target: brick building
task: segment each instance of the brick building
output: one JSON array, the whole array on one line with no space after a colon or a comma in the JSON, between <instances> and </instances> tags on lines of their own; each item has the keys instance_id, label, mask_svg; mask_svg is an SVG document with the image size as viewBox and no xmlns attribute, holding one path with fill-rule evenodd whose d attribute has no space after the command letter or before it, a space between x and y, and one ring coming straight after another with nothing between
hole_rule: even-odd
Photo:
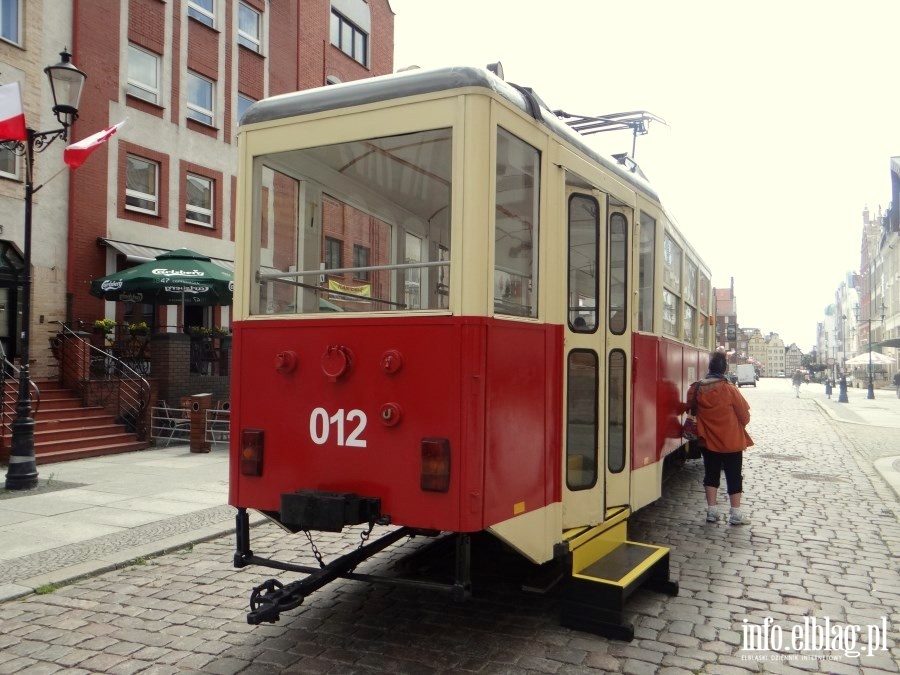
<instances>
[{"instance_id":1,"label":"brick building","mask_svg":"<svg viewBox=\"0 0 900 675\"><path fill-rule=\"evenodd\" d=\"M209 256L227 268L234 259L235 174L237 157L237 120L255 100L291 91L390 73L393 69L393 13L388 0L85 0L72 4L53 1L2 0L15 10L16 31L0 24L0 77L22 81L28 123L52 129L52 105L42 68L58 60L57 52L68 46L74 64L89 75L69 143L126 119L127 123L79 169L59 175L35 201L33 247L32 355L38 375L49 358L45 340L55 321L90 321L106 316L122 321L146 321L160 330L179 331L185 325L228 325L228 307L157 307L135 303L106 303L87 294L91 280L176 248L189 248ZM22 250L22 167L0 151L0 260L8 247L13 257ZM62 142L36 160L36 183L61 169ZM15 260L5 270L0 262L0 297L7 289L7 308L17 305ZM348 260L364 255L352 237L339 240ZM6 311L12 320L0 328L0 340L18 333L13 311Z\"/></svg>"}]
</instances>

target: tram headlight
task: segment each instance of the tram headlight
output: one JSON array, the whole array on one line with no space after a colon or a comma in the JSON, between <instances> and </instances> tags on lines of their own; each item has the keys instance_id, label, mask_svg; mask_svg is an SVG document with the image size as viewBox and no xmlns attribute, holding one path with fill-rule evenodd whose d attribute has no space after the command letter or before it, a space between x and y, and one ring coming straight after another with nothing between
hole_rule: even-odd
<instances>
[{"instance_id":1,"label":"tram headlight","mask_svg":"<svg viewBox=\"0 0 900 675\"><path fill-rule=\"evenodd\" d=\"M448 492L450 481L450 444L449 439L441 438L423 438L421 442L421 489L425 491Z\"/></svg>"},{"instance_id":2,"label":"tram headlight","mask_svg":"<svg viewBox=\"0 0 900 675\"><path fill-rule=\"evenodd\" d=\"M241 436L240 465L240 471L241 475L250 476L261 476L263 464L263 430L259 429L243 429Z\"/></svg>"}]
</instances>

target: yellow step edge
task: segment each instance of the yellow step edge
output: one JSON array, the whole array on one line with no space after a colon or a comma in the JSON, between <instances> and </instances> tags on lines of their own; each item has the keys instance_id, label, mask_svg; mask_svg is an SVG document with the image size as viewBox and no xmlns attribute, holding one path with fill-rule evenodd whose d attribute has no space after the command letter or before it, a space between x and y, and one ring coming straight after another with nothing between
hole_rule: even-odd
<instances>
[{"instance_id":1,"label":"yellow step edge","mask_svg":"<svg viewBox=\"0 0 900 675\"><path fill-rule=\"evenodd\" d=\"M668 554L669 549L665 547L654 546L635 542L623 542L631 545L646 548L655 549L654 552L628 573L618 580L604 579L573 572L572 577L596 583L601 583L621 587L626 587L635 581L635 580Z\"/></svg>"}]
</instances>

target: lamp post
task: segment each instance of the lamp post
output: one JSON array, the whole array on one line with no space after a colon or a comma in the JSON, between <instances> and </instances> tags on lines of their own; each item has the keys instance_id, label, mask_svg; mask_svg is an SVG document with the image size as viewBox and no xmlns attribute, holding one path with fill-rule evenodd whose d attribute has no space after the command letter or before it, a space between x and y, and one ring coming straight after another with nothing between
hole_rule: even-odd
<instances>
[{"instance_id":1,"label":"lamp post","mask_svg":"<svg viewBox=\"0 0 900 675\"><path fill-rule=\"evenodd\" d=\"M35 187L33 181L34 153L44 151L57 137L67 141L68 129L78 117L78 107L83 86L87 75L71 63L71 55L65 49L60 53L61 61L55 65L46 67L44 71L48 77L54 102L53 111L61 127L50 131L36 131L30 126L26 128L26 141L13 144L11 148L14 153L26 159L23 257L24 261L22 284L22 316L20 329L21 341L18 397L16 405L16 417L12 423L10 460L5 484L7 490L27 490L38 486L38 477L34 449L34 421L31 415L30 371L29 362L29 338L31 299L31 253L33 196L43 185Z\"/></svg>"},{"instance_id":2,"label":"lamp post","mask_svg":"<svg viewBox=\"0 0 900 675\"><path fill-rule=\"evenodd\" d=\"M872 357L872 323L873 319L870 315L867 319L862 319L862 321L866 321L868 325L868 352L869 356L868 373L867 399L875 399ZM885 316L885 307L882 301L881 311L882 309L881 320L883 323ZM855 308L857 319L859 322L859 305L857 304ZM871 315L871 307L869 312Z\"/></svg>"}]
</instances>

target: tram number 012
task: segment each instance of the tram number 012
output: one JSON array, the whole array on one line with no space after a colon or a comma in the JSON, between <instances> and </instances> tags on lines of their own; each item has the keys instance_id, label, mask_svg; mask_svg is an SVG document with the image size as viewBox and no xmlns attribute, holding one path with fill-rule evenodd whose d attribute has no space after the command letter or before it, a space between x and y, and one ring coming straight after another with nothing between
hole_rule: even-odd
<instances>
[{"instance_id":1,"label":"tram number 012","mask_svg":"<svg viewBox=\"0 0 900 675\"><path fill-rule=\"evenodd\" d=\"M310 436L313 442L319 445L324 445L329 439L333 430L336 435L337 446L358 447L366 447L366 440L360 437L365 429L367 422L367 417L363 411L354 409L347 412L342 408L331 416L324 408L319 407L313 410L310 416L309 425Z\"/></svg>"}]
</instances>

